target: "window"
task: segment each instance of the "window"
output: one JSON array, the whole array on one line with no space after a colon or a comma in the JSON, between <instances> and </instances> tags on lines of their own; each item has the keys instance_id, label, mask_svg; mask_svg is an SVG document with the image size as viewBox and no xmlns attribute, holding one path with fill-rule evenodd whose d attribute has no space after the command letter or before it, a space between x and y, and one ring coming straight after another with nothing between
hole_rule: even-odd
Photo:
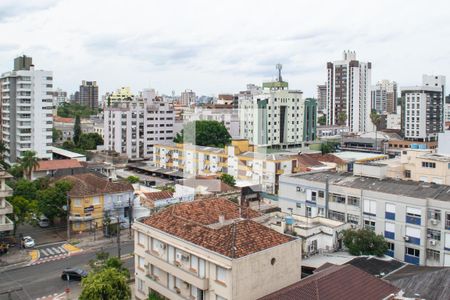
<instances>
[{"instance_id":1,"label":"window","mask_svg":"<svg viewBox=\"0 0 450 300\"><path fill-rule=\"evenodd\" d=\"M421 209L412 207L407 207L406 212L406 222L412 224L420 225L421 223Z\"/></svg>"},{"instance_id":2,"label":"window","mask_svg":"<svg viewBox=\"0 0 450 300\"><path fill-rule=\"evenodd\" d=\"M325 216L325 212L324 214L325 211L324 208L318 208L318 215L324 217Z\"/></svg>"},{"instance_id":3,"label":"window","mask_svg":"<svg viewBox=\"0 0 450 300\"><path fill-rule=\"evenodd\" d=\"M74 199L74 205L72 206L77 207L81 207L81 199Z\"/></svg>"},{"instance_id":4,"label":"window","mask_svg":"<svg viewBox=\"0 0 450 300\"><path fill-rule=\"evenodd\" d=\"M410 256L419 257L420 257L420 250L418 249L406 247L405 250L405 254Z\"/></svg>"},{"instance_id":5,"label":"window","mask_svg":"<svg viewBox=\"0 0 450 300\"><path fill-rule=\"evenodd\" d=\"M301 208L301 202L296 202L296 206L297 208Z\"/></svg>"},{"instance_id":6,"label":"window","mask_svg":"<svg viewBox=\"0 0 450 300\"><path fill-rule=\"evenodd\" d=\"M345 213L343 213L335 211L329 210L328 214L328 218L332 219L333 220L342 221L340 222L345 222Z\"/></svg>"},{"instance_id":7,"label":"window","mask_svg":"<svg viewBox=\"0 0 450 300\"><path fill-rule=\"evenodd\" d=\"M395 220L396 204L386 203L385 208L385 218L391 220Z\"/></svg>"},{"instance_id":8,"label":"window","mask_svg":"<svg viewBox=\"0 0 450 300\"><path fill-rule=\"evenodd\" d=\"M316 202L317 196L317 192L316 191L312 191L311 194L311 200L314 202Z\"/></svg>"},{"instance_id":9,"label":"window","mask_svg":"<svg viewBox=\"0 0 450 300\"><path fill-rule=\"evenodd\" d=\"M441 239L441 231L437 230L429 229L427 231L427 237L430 239L440 241Z\"/></svg>"},{"instance_id":10,"label":"window","mask_svg":"<svg viewBox=\"0 0 450 300\"><path fill-rule=\"evenodd\" d=\"M95 196L94 198L93 196L93 205L100 205L100 197L99 196Z\"/></svg>"},{"instance_id":11,"label":"window","mask_svg":"<svg viewBox=\"0 0 450 300\"><path fill-rule=\"evenodd\" d=\"M226 281L226 269L223 268L219 266L216 266L216 280L222 283L225 283Z\"/></svg>"},{"instance_id":12,"label":"window","mask_svg":"<svg viewBox=\"0 0 450 300\"><path fill-rule=\"evenodd\" d=\"M395 251L395 244L390 242L387 243L388 247L388 251Z\"/></svg>"},{"instance_id":13,"label":"window","mask_svg":"<svg viewBox=\"0 0 450 300\"><path fill-rule=\"evenodd\" d=\"M324 191L319 191L318 194L319 199L320 198L324 198ZM449 170L450 168L450 163L449 165Z\"/></svg>"},{"instance_id":14,"label":"window","mask_svg":"<svg viewBox=\"0 0 450 300\"><path fill-rule=\"evenodd\" d=\"M404 174L405 176L405 178L411 178L411 171L409 170L405 170Z\"/></svg>"},{"instance_id":15,"label":"window","mask_svg":"<svg viewBox=\"0 0 450 300\"><path fill-rule=\"evenodd\" d=\"M364 228L367 229L374 231L375 231L375 221L369 220L364 220Z\"/></svg>"},{"instance_id":16,"label":"window","mask_svg":"<svg viewBox=\"0 0 450 300\"><path fill-rule=\"evenodd\" d=\"M348 197L348 204L351 205L359 207L360 205L360 199L359 197L349 196Z\"/></svg>"},{"instance_id":17,"label":"window","mask_svg":"<svg viewBox=\"0 0 450 300\"><path fill-rule=\"evenodd\" d=\"M440 221L441 219L441 211L436 209L429 209L428 211L428 215L429 219L434 220Z\"/></svg>"},{"instance_id":18,"label":"window","mask_svg":"<svg viewBox=\"0 0 450 300\"><path fill-rule=\"evenodd\" d=\"M435 250L431 249L426 249L426 258L432 260L436 261L440 261L440 251Z\"/></svg>"},{"instance_id":19,"label":"window","mask_svg":"<svg viewBox=\"0 0 450 300\"><path fill-rule=\"evenodd\" d=\"M145 261L144 257L138 256L137 255L138 261L138 268L141 269L145 269Z\"/></svg>"},{"instance_id":20,"label":"window","mask_svg":"<svg viewBox=\"0 0 450 300\"><path fill-rule=\"evenodd\" d=\"M312 208L308 206L307 205L306 210L307 217L312 217Z\"/></svg>"},{"instance_id":21,"label":"window","mask_svg":"<svg viewBox=\"0 0 450 300\"><path fill-rule=\"evenodd\" d=\"M427 168L436 168L436 163L432 162L422 162L422 167Z\"/></svg>"},{"instance_id":22,"label":"window","mask_svg":"<svg viewBox=\"0 0 450 300\"><path fill-rule=\"evenodd\" d=\"M142 246L145 246L147 242L147 237L144 233L140 232L138 232L138 244Z\"/></svg>"},{"instance_id":23,"label":"window","mask_svg":"<svg viewBox=\"0 0 450 300\"><path fill-rule=\"evenodd\" d=\"M359 216L351 214L347 214L347 222L353 224L359 224Z\"/></svg>"},{"instance_id":24,"label":"window","mask_svg":"<svg viewBox=\"0 0 450 300\"><path fill-rule=\"evenodd\" d=\"M363 208L364 214L367 214L375 216L376 214L376 201L374 200L364 200L364 206Z\"/></svg>"},{"instance_id":25,"label":"window","mask_svg":"<svg viewBox=\"0 0 450 300\"><path fill-rule=\"evenodd\" d=\"M332 193L331 195L330 193L330 198L332 202L343 203L345 204L345 197L344 195L336 194Z\"/></svg>"},{"instance_id":26,"label":"window","mask_svg":"<svg viewBox=\"0 0 450 300\"><path fill-rule=\"evenodd\" d=\"M139 292L144 292L144 287L143 280L138 278L137 281L137 287Z\"/></svg>"}]
</instances>

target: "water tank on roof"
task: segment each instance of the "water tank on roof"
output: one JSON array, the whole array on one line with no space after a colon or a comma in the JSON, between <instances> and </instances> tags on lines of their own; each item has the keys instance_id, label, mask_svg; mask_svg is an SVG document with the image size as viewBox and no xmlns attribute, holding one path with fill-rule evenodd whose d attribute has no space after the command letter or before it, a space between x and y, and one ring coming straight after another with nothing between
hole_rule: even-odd
<instances>
[{"instance_id":1,"label":"water tank on roof","mask_svg":"<svg viewBox=\"0 0 450 300\"><path fill-rule=\"evenodd\" d=\"M418 147L419 145L419 149L427 149L427 145L425 144L419 144Z\"/></svg>"},{"instance_id":2,"label":"water tank on roof","mask_svg":"<svg viewBox=\"0 0 450 300\"><path fill-rule=\"evenodd\" d=\"M293 225L294 221L294 219L290 216L286 216L285 219L286 225Z\"/></svg>"},{"instance_id":3,"label":"water tank on roof","mask_svg":"<svg viewBox=\"0 0 450 300\"><path fill-rule=\"evenodd\" d=\"M418 144L411 144L411 149L419 149Z\"/></svg>"}]
</instances>

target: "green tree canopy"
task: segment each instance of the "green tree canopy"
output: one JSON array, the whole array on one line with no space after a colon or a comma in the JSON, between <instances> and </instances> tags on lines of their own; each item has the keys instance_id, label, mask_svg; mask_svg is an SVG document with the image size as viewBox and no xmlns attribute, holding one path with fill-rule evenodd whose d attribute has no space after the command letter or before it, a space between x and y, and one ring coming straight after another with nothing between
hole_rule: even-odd
<instances>
[{"instance_id":1,"label":"green tree canopy","mask_svg":"<svg viewBox=\"0 0 450 300\"><path fill-rule=\"evenodd\" d=\"M323 115L319 117L318 120L319 125L326 125L326 117L327 116Z\"/></svg>"},{"instance_id":2,"label":"green tree canopy","mask_svg":"<svg viewBox=\"0 0 450 300\"><path fill-rule=\"evenodd\" d=\"M388 248L387 243L382 235L377 235L374 231L367 229L359 229L357 230L351 229L343 231L343 240L344 244L348 249L350 254L355 255L370 255L383 256Z\"/></svg>"},{"instance_id":3,"label":"green tree canopy","mask_svg":"<svg viewBox=\"0 0 450 300\"><path fill-rule=\"evenodd\" d=\"M45 189L37 191L38 208L39 212L45 215L49 220L53 220L56 217L64 217L68 214L63 208L67 202L67 194L73 186L69 181L62 180L56 182L51 186Z\"/></svg>"},{"instance_id":4,"label":"green tree canopy","mask_svg":"<svg viewBox=\"0 0 450 300\"><path fill-rule=\"evenodd\" d=\"M173 142L180 143L190 143L201 146L223 147L231 142L231 137L226 128L221 122L209 120L201 120L187 123L182 130L181 133L176 135Z\"/></svg>"},{"instance_id":5,"label":"green tree canopy","mask_svg":"<svg viewBox=\"0 0 450 300\"><path fill-rule=\"evenodd\" d=\"M83 279L81 284L82 288L81 294L79 297L80 300L126 300L131 299L131 290L129 286L127 277L120 271L112 267L108 267L96 272L91 272L87 277Z\"/></svg>"},{"instance_id":6,"label":"green tree canopy","mask_svg":"<svg viewBox=\"0 0 450 300\"><path fill-rule=\"evenodd\" d=\"M30 180L31 180L31 174L33 170L39 166L39 160L35 151L23 151L21 159L20 157L20 162L21 166L24 171L24 175Z\"/></svg>"},{"instance_id":7,"label":"green tree canopy","mask_svg":"<svg viewBox=\"0 0 450 300\"><path fill-rule=\"evenodd\" d=\"M80 135L79 143L76 145L80 148L84 150L95 150L98 145L103 145L104 142L102 137L97 133L84 133Z\"/></svg>"},{"instance_id":8,"label":"green tree canopy","mask_svg":"<svg viewBox=\"0 0 450 300\"><path fill-rule=\"evenodd\" d=\"M220 180L226 184L230 186L232 186L234 187L236 183L235 178L231 175L223 173L220 177Z\"/></svg>"},{"instance_id":9,"label":"green tree canopy","mask_svg":"<svg viewBox=\"0 0 450 300\"><path fill-rule=\"evenodd\" d=\"M32 219L32 217L38 213L37 206L37 200L30 200L22 196L13 196L8 199L9 203L13 206L13 215L12 219L14 220L14 236L18 226L22 224L30 222Z\"/></svg>"},{"instance_id":10,"label":"green tree canopy","mask_svg":"<svg viewBox=\"0 0 450 300\"><path fill-rule=\"evenodd\" d=\"M86 106L81 105L77 103L63 103L58 107L57 111L57 115L61 117L67 117L74 118L77 116L79 116L84 118L88 118L92 115L96 115L98 111L94 109L92 109Z\"/></svg>"},{"instance_id":11,"label":"green tree canopy","mask_svg":"<svg viewBox=\"0 0 450 300\"><path fill-rule=\"evenodd\" d=\"M131 184L138 183L139 181L139 177L137 176L130 175L132 176L128 176L126 180Z\"/></svg>"},{"instance_id":12,"label":"green tree canopy","mask_svg":"<svg viewBox=\"0 0 450 300\"><path fill-rule=\"evenodd\" d=\"M81 133L82 135L81 122L80 117L78 114L75 119L74 125L74 129L73 140L74 144L78 146L80 143Z\"/></svg>"}]
</instances>

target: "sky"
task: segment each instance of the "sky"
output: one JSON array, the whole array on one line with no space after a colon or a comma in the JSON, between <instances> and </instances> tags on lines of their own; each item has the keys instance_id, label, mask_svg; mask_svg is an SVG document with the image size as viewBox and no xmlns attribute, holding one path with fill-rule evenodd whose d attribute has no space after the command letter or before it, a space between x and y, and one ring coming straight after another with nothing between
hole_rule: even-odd
<instances>
[{"instance_id":1,"label":"sky","mask_svg":"<svg viewBox=\"0 0 450 300\"><path fill-rule=\"evenodd\" d=\"M14 57L25 54L32 57L36 68L54 71L54 85L71 93L78 89L81 80L97 80L101 94L128 85L136 92L148 87L154 88L161 94L179 93L186 89L192 89L199 95L216 95L220 93L234 93L244 89L247 83L259 84L276 76L275 64L283 64L283 79L289 82L290 88L303 90L305 97L316 96L316 85L326 82L326 62L341 59L343 50L355 50L359 60L372 62L372 83L382 79L395 80L401 86L419 85L423 74L450 74L450 1L379 1L332 1L310 0L274 1L160 0L0 0L0 72L11 71Z\"/></svg>"}]
</instances>

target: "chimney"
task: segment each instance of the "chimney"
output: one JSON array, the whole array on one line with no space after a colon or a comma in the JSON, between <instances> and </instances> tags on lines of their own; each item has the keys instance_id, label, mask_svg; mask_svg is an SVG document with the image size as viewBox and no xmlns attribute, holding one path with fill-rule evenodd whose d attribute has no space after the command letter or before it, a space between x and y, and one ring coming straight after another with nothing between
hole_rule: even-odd
<instances>
[{"instance_id":1,"label":"chimney","mask_svg":"<svg viewBox=\"0 0 450 300\"><path fill-rule=\"evenodd\" d=\"M219 222L220 224L224 224L225 218L226 217L222 214L220 214L219 217Z\"/></svg>"}]
</instances>

